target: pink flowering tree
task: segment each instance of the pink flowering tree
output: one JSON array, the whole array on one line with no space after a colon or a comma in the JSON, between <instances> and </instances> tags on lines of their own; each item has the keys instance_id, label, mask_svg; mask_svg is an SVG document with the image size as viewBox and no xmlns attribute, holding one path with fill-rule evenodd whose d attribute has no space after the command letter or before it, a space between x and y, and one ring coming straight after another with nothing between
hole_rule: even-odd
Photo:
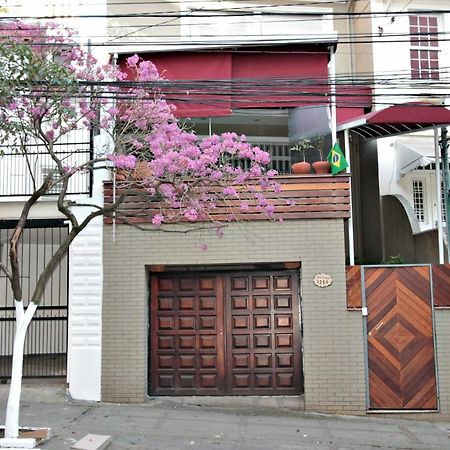
<instances>
[{"instance_id":1,"label":"pink flowering tree","mask_svg":"<svg viewBox=\"0 0 450 450\"><path fill-rule=\"evenodd\" d=\"M271 180L275 172L265 170L270 158L267 153L247 143L244 136L227 133L200 141L194 133L184 129L174 116L174 106L166 102L161 92L162 80L153 64L142 60L136 55L128 58L126 70L122 71L109 64L100 64L76 44L71 31L52 24L43 26L12 22L4 25L0 45L1 72L0 83L0 143L21 157L32 181L32 191L25 202L9 242L8 264L0 263L0 268L9 280L15 301L16 323L11 384L7 408L5 438L18 439L24 341L29 324L45 293L46 286L74 239L95 217L115 213L129 193L137 190L163 206L151 218L153 229L163 229L167 224L208 222L221 236L224 224L212 222L211 213L218 203L238 205L240 211L245 212L252 208L272 218L275 210L263 195L265 191L278 188ZM55 200L59 211L70 223L70 230L67 237L56 250L40 275L30 298L23 298L19 244L32 207L56 188L57 192ZM108 171L117 187L117 194L109 205L95 204L87 197L82 200L69 194L70 181L77 175L91 173L99 170ZM92 159L77 161L76 145L70 158L55 151L60 141L90 130L98 130L105 136L107 145L97 149ZM38 144L53 163L53 168L42 180L35 176L30 157ZM73 206L88 208L88 213L79 218ZM238 214L229 213L228 220L238 220Z\"/></svg>"}]
</instances>

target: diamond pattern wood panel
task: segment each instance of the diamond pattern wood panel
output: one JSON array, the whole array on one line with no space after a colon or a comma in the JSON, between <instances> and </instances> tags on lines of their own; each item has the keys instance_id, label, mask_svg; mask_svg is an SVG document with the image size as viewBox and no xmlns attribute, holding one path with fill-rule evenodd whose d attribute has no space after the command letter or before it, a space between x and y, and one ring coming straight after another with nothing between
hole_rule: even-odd
<instances>
[{"instance_id":1,"label":"diamond pattern wood panel","mask_svg":"<svg viewBox=\"0 0 450 450\"><path fill-rule=\"evenodd\" d=\"M437 307L450 307L450 264L433 264L432 267L433 286L434 304Z\"/></svg>"},{"instance_id":2,"label":"diamond pattern wood panel","mask_svg":"<svg viewBox=\"0 0 450 450\"><path fill-rule=\"evenodd\" d=\"M437 409L437 399L431 295L430 280L430 270L428 266L417 267L375 268L364 267L365 294L366 304L368 309L367 330L369 389L369 409L430 410Z\"/></svg>"}]
</instances>

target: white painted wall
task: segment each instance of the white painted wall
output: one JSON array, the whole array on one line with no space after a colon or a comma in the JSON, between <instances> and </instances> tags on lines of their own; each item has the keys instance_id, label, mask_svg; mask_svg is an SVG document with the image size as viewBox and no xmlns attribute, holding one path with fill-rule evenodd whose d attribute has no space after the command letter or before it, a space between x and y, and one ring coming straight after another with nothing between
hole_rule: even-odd
<instances>
[{"instance_id":1,"label":"white painted wall","mask_svg":"<svg viewBox=\"0 0 450 450\"><path fill-rule=\"evenodd\" d=\"M69 252L69 318L68 341L68 375L69 391L73 398L84 400L100 400L101 340L102 272L102 218L97 218L74 241ZM23 0L14 3L6 14L37 16L87 15L106 14L106 1L86 2L82 0L54 2L51 6L44 0L31 1ZM103 62L107 62L109 55L105 53L104 49L96 45L104 40L106 35L106 19L75 19L59 19L60 22L77 30L79 34L79 42L85 45L91 39L93 55ZM14 219L18 217L25 201L24 197L0 197L0 219ZM45 198L32 208L29 219L46 218L61 218L54 198ZM73 199L100 205L103 203L103 181L108 175L103 171L96 171L94 176L93 195L91 199L85 197L73 197ZM87 215L91 208L76 207L73 212L80 221ZM11 177L10 173L6 174L0 164L0 177ZM24 176L20 167L16 170L18 176ZM13 191L7 194L15 195Z\"/></svg>"},{"instance_id":2,"label":"white painted wall","mask_svg":"<svg viewBox=\"0 0 450 450\"><path fill-rule=\"evenodd\" d=\"M75 399L100 401L102 312L103 270L102 262L103 222L102 217L97 217L74 239L69 252L69 325L68 358L68 379L70 395ZM103 182L109 175L107 171L99 170L94 172L93 195L91 199L81 199L96 205L103 206ZM95 208L81 207L76 207L72 210L80 221Z\"/></svg>"},{"instance_id":3,"label":"white painted wall","mask_svg":"<svg viewBox=\"0 0 450 450\"><path fill-rule=\"evenodd\" d=\"M379 110L393 104L417 101L428 101L448 106L450 102L447 91L442 89L440 85L443 81L425 80L410 80L410 56L409 19L408 14L392 14L396 11L409 11L414 15L415 11L424 10L436 11L448 9L448 1L442 0L414 0L407 2L400 0L371 0L371 11L386 11L386 15L372 18L370 32L376 35L382 30L382 35L374 40L373 49L373 62L375 85L374 94L375 104L374 109ZM421 139L427 141L430 148L434 148L433 132L423 132L378 140L380 195L398 195L405 199L410 205L409 212L410 218L422 232L435 227L438 220L435 207L437 199L435 188L434 171L415 170L402 178L398 178L395 161L395 143L397 139ZM417 222L415 215L411 213L413 205L412 190L412 182L414 178L423 180L426 186L426 221L422 223ZM450 57L450 43L447 35L441 36L442 40L439 44L439 64L440 68L448 68ZM438 13L438 22L439 32L450 33L450 13ZM383 41L392 41L396 39L400 42L383 43ZM398 85L391 84L395 79L399 79ZM447 75L443 77L449 78L450 74L447 69ZM356 55L356 57L365 57L368 55Z\"/></svg>"}]
</instances>

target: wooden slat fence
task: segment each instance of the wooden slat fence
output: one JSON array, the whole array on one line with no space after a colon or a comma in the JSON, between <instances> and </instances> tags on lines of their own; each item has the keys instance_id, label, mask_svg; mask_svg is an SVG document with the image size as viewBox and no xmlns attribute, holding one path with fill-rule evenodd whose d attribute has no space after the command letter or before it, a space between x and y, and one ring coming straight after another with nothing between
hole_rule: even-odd
<instances>
[{"instance_id":1,"label":"wooden slat fence","mask_svg":"<svg viewBox=\"0 0 450 450\"><path fill-rule=\"evenodd\" d=\"M432 278L433 298L434 306L440 308L450 308L450 264L432 264ZM346 266L346 273L347 299L347 309L352 310L359 309L362 307L361 288L361 266Z\"/></svg>"},{"instance_id":2,"label":"wooden slat fence","mask_svg":"<svg viewBox=\"0 0 450 450\"><path fill-rule=\"evenodd\" d=\"M275 207L274 219L313 219L350 218L350 202L349 175L343 175L334 176L328 175L287 175L276 177L276 181L281 184L281 192L268 192L264 194L269 203ZM136 188L127 198L116 213L115 218L116 223L149 223L156 213L168 211L165 205L149 197L143 189ZM234 200L218 201L215 209L209 212L210 219L216 221L227 221L231 215L237 220L253 221L260 220L267 220L267 216L262 212L258 210L256 200L246 200L250 208L245 212L240 211L240 200ZM111 204L113 200L113 187L112 182L106 182L104 187L105 204ZM110 224L114 221L110 215L104 217L104 224ZM120 184L116 184L116 195L120 195L121 189Z\"/></svg>"}]
</instances>

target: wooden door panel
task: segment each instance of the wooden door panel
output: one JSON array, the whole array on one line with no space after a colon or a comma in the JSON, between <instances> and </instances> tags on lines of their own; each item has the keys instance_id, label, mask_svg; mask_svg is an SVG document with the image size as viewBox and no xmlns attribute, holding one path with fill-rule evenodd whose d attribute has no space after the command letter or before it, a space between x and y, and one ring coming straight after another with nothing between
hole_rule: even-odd
<instances>
[{"instance_id":1,"label":"wooden door panel","mask_svg":"<svg viewBox=\"0 0 450 450\"><path fill-rule=\"evenodd\" d=\"M299 316L296 272L266 272L262 273L229 274L226 280L226 317L228 318L226 326L227 340L231 345L227 347L227 391L238 395L259 394L292 394L300 392L302 384Z\"/></svg>"},{"instance_id":2,"label":"wooden door panel","mask_svg":"<svg viewBox=\"0 0 450 450\"><path fill-rule=\"evenodd\" d=\"M221 277L217 275L200 274L188 275L171 274L167 275L152 276L151 327L151 359L150 363L151 379L150 393L155 394L187 394L203 393L210 395L223 393L224 385L223 301L223 283Z\"/></svg>"},{"instance_id":3,"label":"wooden door panel","mask_svg":"<svg viewBox=\"0 0 450 450\"><path fill-rule=\"evenodd\" d=\"M367 325L368 371L369 385L369 409L437 409L437 395L434 350L431 289L430 284L430 269L426 265L417 267L375 268L364 268L365 299L368 310Z\"/></svg>"},{"instance_id":4,"label":"wooden door panel","mask_svg":"<svg viewBox=\"0 0 450 450\"><path fill-rule=\"evenodd\" d=\"M197 394L216 395L225 394L296 394L301 392L302 382L297 271L265 272L219 274L162 274L152 276L150 376L152 394L182 395ZM223 316L226 303L227 317ZM227 330L224 336L225 323Z\"/></svg>"}]
</instances>

